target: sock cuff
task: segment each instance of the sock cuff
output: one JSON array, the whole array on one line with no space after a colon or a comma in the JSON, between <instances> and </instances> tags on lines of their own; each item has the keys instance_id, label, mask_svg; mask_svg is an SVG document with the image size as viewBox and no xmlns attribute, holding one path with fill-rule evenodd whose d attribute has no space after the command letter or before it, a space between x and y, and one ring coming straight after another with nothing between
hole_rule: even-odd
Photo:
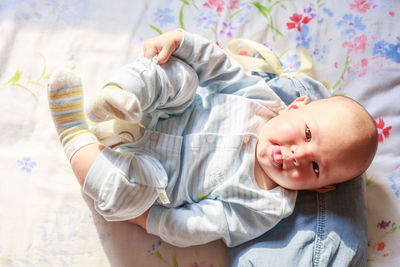
<instances>
[{"instance_id":1,"label":"sock cuff","mask_svg":"<svg viewBox=\"0 0 400 267\"><path fill-rule=\"evenodd\" d=\"M72 139L69 143L69 144L64 147L64 150L69 161L70 161L72 157L78 150L84 146L94 143L99 143L97 137L93 134L89 132L86 133L81 135L77 138Z\"/></svg>"}]
</instances>

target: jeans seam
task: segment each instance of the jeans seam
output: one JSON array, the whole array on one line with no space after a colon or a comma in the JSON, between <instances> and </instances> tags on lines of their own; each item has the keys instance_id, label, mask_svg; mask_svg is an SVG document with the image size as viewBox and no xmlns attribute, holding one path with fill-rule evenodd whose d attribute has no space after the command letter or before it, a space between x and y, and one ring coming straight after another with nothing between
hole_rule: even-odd
<instances>
[{"instance_id":1,"label":"jeans seam","mask_svg":"<svg viewBox=\"0 0 400 267\"><path fill-rule=\"evenodd\" d=\"M299 79L293 78L289 78L289 80L291 80L294 85L296 89L296 97L307 96L311 97L310 95L310 91Z\"/></svg>"},{"instance_id":2,"label":"jeans seam","mask_svg":"<svg viewBox=\"0 0 400 267\"><path fill-rule=\"evenodd\" d=\"M317 224L315 243L313 256L314 254L313 266L318 267L320 264L321 252L323 248L323 241L325 238L326 216L326 200L324 194L317 193Z\"/></svg>"}]
</instances>

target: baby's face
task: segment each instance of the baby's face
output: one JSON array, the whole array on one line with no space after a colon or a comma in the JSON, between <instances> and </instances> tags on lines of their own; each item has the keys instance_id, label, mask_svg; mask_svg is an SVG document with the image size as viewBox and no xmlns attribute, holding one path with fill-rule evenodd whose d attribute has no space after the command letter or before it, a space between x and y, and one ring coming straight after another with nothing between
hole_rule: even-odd
<instances>
[{"instance_id":1,"label":"baby's face","mask_svg":"<svg viewBox=\"0 0 400 267\"><path fill-rule=\"evenodd\" d=\"M259 135L256 152L256 160L265 174L277 184L289 189L297 190L308 189L315 189L345 181L358 175L360 171L360 165L357 161L357 152L352 149L352 143L357 137L358 131L352 126L351 121L341 112L317 103L306 104L299 102L295 105L290 107L279 115L268 121L263 127Z\"/></svg>"}]
</instances>

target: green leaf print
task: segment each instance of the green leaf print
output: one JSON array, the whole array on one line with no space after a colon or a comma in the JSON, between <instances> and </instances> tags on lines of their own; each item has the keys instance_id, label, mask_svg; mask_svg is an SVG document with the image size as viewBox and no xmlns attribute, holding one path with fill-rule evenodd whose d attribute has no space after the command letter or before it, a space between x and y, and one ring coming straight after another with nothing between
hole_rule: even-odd
<instances>
[{"instance_id":1,"label":"green leaf print","mask_svg":"<svg viewBox=\"0 0 400 267\"><path fill-rule=\"evenodd\" d=\"M42 60L43 68L42 66L42 71L39 77L35 79L30 78L26 80L22 80L22 71L21 69L17 69L16 71L10 79L6 82L1 85L2 87L6 86L22 88L23 89L29 93L34 97L37 102L38 98L36 94L30 89L30 85L33 85L44 88L46 87L46 83L42 83L47 80L48 80L50 75L48 74L47 73L47 65L45 57L41 54L40 55L40 56Z\"/></svg>"},{"instance_id":2,"label":"green leaf print","mask_svg":"<svg viewBox=\"0 0 400 267\"><path fill-rule=\"evenodd\" d=\"M267 19L269 23L267 23L270 28L271 28L273 34L273 38L275 41L275 35L283 36L283 34L276 28L275 27L271 16L272 10L276 5L280 5L280 7L286 9L286 8L287 7L280 3L284 1L284 0L275 1L269 0L271 1L268 1L270 5L268 6L269 7L265 6L259 2L255 1L249 3L256 7L261 14Z\"/></svg>"}]
</instances>

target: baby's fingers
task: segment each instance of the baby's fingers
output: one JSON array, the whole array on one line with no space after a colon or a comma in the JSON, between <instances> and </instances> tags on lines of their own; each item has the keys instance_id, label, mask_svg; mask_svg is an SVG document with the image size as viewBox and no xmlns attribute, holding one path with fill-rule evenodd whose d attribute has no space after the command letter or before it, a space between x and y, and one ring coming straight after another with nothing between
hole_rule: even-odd
<instances>
[{"instance_id":1,"label":"baby's fingers","mask_svg":"<svg viewBox=\"0 0 400 267\"><path fill-rule=\"evenodd\" d=\"M171 55L173 51L174 50L170 48L172 47L164 46L166 47L163 47L159 54L158 53L157 60L159 64L163 64L167 62Z\"/></svg>"},{"instance_id":2,"label":"baby's fingers","mask_svg":"<svg viewBox=\"0 0 400 267\"><path fill-rule=\"evenodd\" d=\"M143 49L144 57L147 58L151 59L152 58L158 54L159 52L159 50L154 46L144 46Z\"/></svg>"}]
</instances>

